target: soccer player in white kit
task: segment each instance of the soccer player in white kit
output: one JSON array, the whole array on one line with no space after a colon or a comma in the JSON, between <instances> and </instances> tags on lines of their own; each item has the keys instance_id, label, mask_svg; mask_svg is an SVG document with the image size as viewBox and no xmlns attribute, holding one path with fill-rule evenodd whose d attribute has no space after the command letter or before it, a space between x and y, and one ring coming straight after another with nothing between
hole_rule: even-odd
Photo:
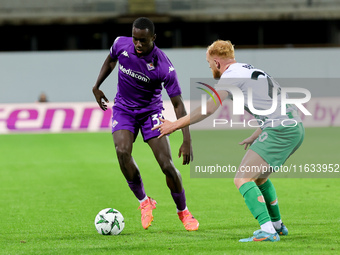
<instances>
[{"instance_id":1,"label":"soccer player in white kit","mask_svg":"<svg viewBox=\"0 0 340 255\"><path fill-rule=\"evenodd\" d=\"M297 108L293 105L287 105L285 114L281 115L280 88L279 84L263 71L248 64L235 62L234 47L230 41L217 40L207 48L206 57L214 78L219 80L217 85L218 95L213 95L216 101L219 95L221 102L229 96L237 97L237 92L241 90L244 96L244 109L250 112L257 120L260 126L252 135L241 142L245 149L250 146L243 158L234 179L234 183L244 198L246 204L254 217L259 222L261 229L254 232L252 237L239 240L240 242L261 241L270 241L275 242L280 240L279 235L288 235L288 230L282 222L276 192L272 183L268 178L275 168L280 167L300 146L304 137L304 129L301 120L297 114ZM162 124L155 127L160 129L162 136L171 133L176 130L201 121L216 111L219 106L211 98L207 103L206 109L207 115L201 115L201 107L174 122L162 119ZM268 110L268 114L262 115L252 113L261 110ZM252 97L252 105L248 105L248 96ZM276 101L276 110L269 110ZM252 171L245 171L245 169L252 169Z\"/></svg>"}]
</instances>

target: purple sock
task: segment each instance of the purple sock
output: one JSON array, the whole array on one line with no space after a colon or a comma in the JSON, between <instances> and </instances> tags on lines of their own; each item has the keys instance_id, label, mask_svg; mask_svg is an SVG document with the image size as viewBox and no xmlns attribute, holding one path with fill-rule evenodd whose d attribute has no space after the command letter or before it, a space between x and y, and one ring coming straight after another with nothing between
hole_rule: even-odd
<instances>
[{"instance_id":1,"label":"purple sock","mask_svg":"<svg viewBox=\"0 0 340 255\"><path fill-rule=\"evenodd\" d=\"M181 193L172 193L171 191L171 194L176 205L178 210L182 211L183 210L186 208L186 203L185 190L183 189Z\"/></svg>"},{"instance_id":2,"label":"purple sock","mask_svg":"<svg viewBox=\"0 0 340 255\"><path fill-rule=\"evenodd\" d=\"M131 190L134 194L138 200L140 200L144 199L146 195L143 184L141 177L140 175L139 178L137 180L133 181L127 181L128 184Z\"/></svg>"}]
</instances>

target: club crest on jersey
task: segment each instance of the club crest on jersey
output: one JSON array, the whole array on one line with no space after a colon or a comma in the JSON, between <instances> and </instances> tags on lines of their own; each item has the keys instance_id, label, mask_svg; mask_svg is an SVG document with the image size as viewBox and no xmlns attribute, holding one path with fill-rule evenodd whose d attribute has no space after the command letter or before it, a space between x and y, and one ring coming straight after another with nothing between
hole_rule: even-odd
<instances>
[{"instance_id":1,"label":"club crest on jersey","mask_svg":"<svg viewBox=\"0 0 340 255\"><path fill-rule=\"evenodd\" d=\"M112 124L112 128L114 128L118 123L118 121L114 120Z\"/></svg>"},{"instance_id":2,"label":"club crest on jersey","mask_svg":"<svg viewBox=\"0 0 340 255\"><path fill-rule=\"evenodd\" d=\"M149 71L156 69L155 68L153 63L150 63L146 64Z\"/></svg>"}]
</instances>

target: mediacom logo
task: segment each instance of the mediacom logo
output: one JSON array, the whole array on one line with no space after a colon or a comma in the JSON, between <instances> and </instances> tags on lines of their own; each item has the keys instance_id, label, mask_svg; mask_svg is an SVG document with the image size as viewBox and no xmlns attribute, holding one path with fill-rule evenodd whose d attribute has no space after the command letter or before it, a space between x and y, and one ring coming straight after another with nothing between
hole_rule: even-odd
<instances>
[{"instance_id":1,"label":"mediacom logo","mask_svg":"<svg viewBox=\"0 0 340 255\"><path fill-rule=\"evenodd\" d=\"M148 83L150 82L150 78L144 74L133 70L124 68L124 66L120 64L119 68L120 70L121 71L126 74L134 78L144 82Z\"/></svg>"}]
</instances>

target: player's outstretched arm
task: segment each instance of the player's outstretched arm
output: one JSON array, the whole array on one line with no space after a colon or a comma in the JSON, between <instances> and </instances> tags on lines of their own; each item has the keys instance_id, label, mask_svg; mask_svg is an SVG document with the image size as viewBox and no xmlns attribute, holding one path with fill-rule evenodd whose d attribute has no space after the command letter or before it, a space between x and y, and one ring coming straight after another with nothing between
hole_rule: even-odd
<instances>
[{"instance_id":1,"label":"player's outstretched arm","mask_svg":"<svg viewBox=\"0 0 340 255\"><path fill-rule=\"evenodd\" d=\"M162 124L155 126L152 130L160 128L161 135L159 137L159 138L165 135L170 134L176 130L179 129L183 128L201 121L209 116L215 112L219 107L219 105L215 103L213 99L209 99L207 102L207 114L202 116L201 111L201 107L198 107L193 111L189 114L173 122L166 120L160 118ZM219 91L218 94L220 95L221 101L225 100L228 96L228 92L226 91ZM215 101L218 100L216 95L214 95L215 99Z\"/></svg>"},{"instance_id":2,"label":"player's outstretched arm","mask_svg":"<svg viewBox=\"0 0 340 255\"><path fill-rule=\"evenodd\" d=\"M104 93L99 89L100 86L103 82L110 74L115 67L117 62L116 60L115 62L109 54L102 66L96 82L92 89L92 91L95 97L98 104L103 111L107 110L107 106L104 102L108 103L109 101L106 97Z\"/></svg>"}]
</instances>

